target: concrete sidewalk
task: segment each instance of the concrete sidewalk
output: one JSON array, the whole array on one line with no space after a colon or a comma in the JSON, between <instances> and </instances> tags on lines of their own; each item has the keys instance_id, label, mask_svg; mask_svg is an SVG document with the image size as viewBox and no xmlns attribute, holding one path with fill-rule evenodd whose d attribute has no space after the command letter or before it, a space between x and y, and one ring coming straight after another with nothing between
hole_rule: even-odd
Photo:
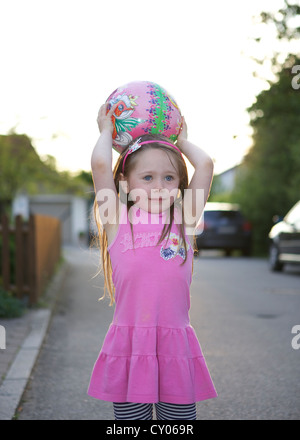
<instances>
[{"instance_id":1,"label":"concrete sidewalk","mask_svg":"<svg viewBox=\"0 0 300 440\"><path fill-rule=\"evenodd\" d=\"M0 420L10 420L14 418L15 413L32 371L43 343L55 306L57 298L61 290L66 274L67 268L67 264L63 263L55 276L50 283L41 301L47 304L47 308L27 309L22 317L11 319L0 319L0 323L5 329L5 333L6 345L5 349L0 349Z\"/></svg>"}]
</instances>

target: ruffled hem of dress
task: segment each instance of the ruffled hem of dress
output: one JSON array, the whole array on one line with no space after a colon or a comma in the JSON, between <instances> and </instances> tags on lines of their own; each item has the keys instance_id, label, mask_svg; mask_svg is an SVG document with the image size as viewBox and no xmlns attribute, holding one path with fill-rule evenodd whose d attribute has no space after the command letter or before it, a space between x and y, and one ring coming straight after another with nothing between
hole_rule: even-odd
<instances>
[{"instance_id":1,"label":"ruffled hem of dress","mask_svg":"<svg viewBox=\"0 0 300 440\"><path fill-rule=\"evenodd\" d=\"M132 395L125 396L117 394L114 395L109 393L109 394L99 392L98 390L93 388L89 388L87 394L91 397L96 399L110 402L121 403L127 402L136 403L156 403L161 402L179 404L190 404L211 399L218 397L217 392L213 389L210 391L205 392L198 395L193 399L186 398L186 396L162 395L158 398L153 395Z\"/></svg>"},{"instance_id":2,"label":"ruffled hem of dress","mask_svg":"<svg viewBox=\"0 0 300 440\"><path fill-rule=\"evenodd\" d=\"M88 394L96 398L109 401L122 402L154 403L160 401L172 403L191 403L216 397L217 395L198 341L193 328L189 326L182 328L117 326L113 324L109 329L99 356L95 364L91 378Z\"/></svg>"}]
</instances>

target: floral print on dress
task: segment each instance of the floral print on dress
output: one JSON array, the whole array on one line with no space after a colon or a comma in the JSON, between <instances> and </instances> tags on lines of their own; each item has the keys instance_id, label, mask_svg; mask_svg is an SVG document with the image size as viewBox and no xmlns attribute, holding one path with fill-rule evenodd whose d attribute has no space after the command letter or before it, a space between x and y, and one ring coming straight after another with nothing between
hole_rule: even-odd
<instances>
[{"instance_id":1,"label":"floral print on dress","mask_svg":"<svg viewBox=\"0 0 300 440\"><path fill-rule=\"evenodd\" d=\"M160 251L160 255L164 260L168 260L177 256L177 255L181 257L183 259L185 259L185 250L179 236L178 235L174 233L170 233L169 241L170 245L167 249L162 246ZM187 250L189 249L189 245L187 242Z\"/></svg>"}]
</instances>

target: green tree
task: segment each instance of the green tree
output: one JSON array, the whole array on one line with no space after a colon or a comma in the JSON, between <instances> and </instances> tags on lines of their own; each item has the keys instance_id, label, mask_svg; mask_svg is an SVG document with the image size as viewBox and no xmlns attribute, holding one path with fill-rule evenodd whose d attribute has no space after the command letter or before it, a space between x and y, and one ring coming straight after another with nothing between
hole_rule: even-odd
<instances>
[{"instance_id":1,"label":"green tree","mask_svg":"<svg viewBox=\"0 0 300 440\"><path fill-rule=\"evenodd\" d=\"M270 89L262 91L257 97L256 102L248 109L251 119L250 123L253 129L253 146L244 159L242 165L242 172L238 177L234 197L242 206L243 210L253 224L254 230L254 245L256 251L263 252L267 251L268 233L272 224L272 219L275 214L283 216L300 197L300 91L292 87L293 74L291 69L295 65L300 65L300 59L290 55L278 76L278 81L271 84Z\"/></svg>"},{"instance_id":2,"label":"green tree","mask_svg":"<svg viewBox=\"0 0 300 440\"><path fill-rule=\"evenodd\" d=\"M275 75L281 71L283 60L287 58L292 54L297 55L299 45L297 41L300 37L300 26L299 22L300 10L299 0L284 0L282 6L278 11L268 12L261 12L260 16L255 19L257 26L264 26L264 30L266 30L266 25L269 32L261 32L258 29L258 35L254 40L260 48L262 47L266 48L263 54L259 59L257 56L251 56L256 62L257 66L262 65L270 69ZM270 36L273 31L275 32L276 38L271 48L269 42ZM255 76L260 76L257 72L253 72ZM297 42L294 49L292 43Z\"/></svg>"},{"instance_id":3,"label":"green tree","mask_svg":"<svg viewBox=\"0 0 300 440\"><path fill-rule=\"evenodd\" d=\"M12 133L8 135L0 135L0 215L5 212L9 213L12 201L18 191L23 190L29 194L44 193L64 193L88 196L89 189L88 176L72 176L68 171L57 172L55 158L48 156L45 161L42 161L33 146L30 138L24 134Z\"/></svg>"},{"instance_id":4,"label":"green tree","mask_svg":"<svg viewBox=\"0 0 300 440\"><path fill-rule=\"evenodd\" d=\"M82 170L76 176L77 179L79 179L84 182L93 190L94 186L93 185L93 181L92 174L93 173Z\"/></svg>"},{"instance_id":5,"label":"green tree","mask_svg":"<svg viewBox=\"0 0 300 440\"><path fill-rule=\"evenodd\" d=\"M0 136L0 212L4 212L8 209L15 194L20 188L29 189L30 185L30 178L40 163L40 159L32 146L29 138L25 135L12 134L7 136Z\"/></svg>"},{"instance_id":6,"label":"green tree","mask_svg":"<svg viewBox=\"0 0 300 440\"><path fill-rule=\"evenodd\" d=\"M257 72L260 65L267 66L274 79L266 80L269 86L268 90L263 90L256 98L255 102L248 110L250 117L250 124L253 130L253 145L241 164L234 192L231 197L241 204L243 210L253 224L254 236L253 244L255 252L266 253L268 246L268 233L273 223L272 219L275 214L283 216L300 197L300 85L296 74L300 71L299 44L300 30L299 21L300 7L299 2L284 0L282 6L278 11L261 13L258 22L267 29L271 31L275 29L276 37L271 52L265 52L261 59L254 58L257 63ZM269 39L269 34L264 33L254 39L260 47L264 47L265 38ZM262 76L255 71L254 76ZM297 46L292 45L298 40Z\"/></svg>"},{"instance_id":7,"label":"green tree","mask_svg":"<svg viewBox=\"0 0 300 440\"><path fill-rule=\"evenodd\" d=\"M282 8L275 12L262 12L260 16L262 23L269 24L275 26L278 40L282 40L291 41L300 37L300 28L299 21L297 21L297 17L299 17L300 13L300 7L299 2L296 1L284 0ZM259 38L256 40L261 41L261 39ZM274 52L278 55L280 53Z\"/></svg>"}]
</instances>

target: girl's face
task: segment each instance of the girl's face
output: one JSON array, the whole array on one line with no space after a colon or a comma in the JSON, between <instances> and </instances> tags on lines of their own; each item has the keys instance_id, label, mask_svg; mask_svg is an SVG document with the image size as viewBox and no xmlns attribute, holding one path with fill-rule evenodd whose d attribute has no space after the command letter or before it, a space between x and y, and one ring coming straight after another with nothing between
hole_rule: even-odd
<instances>
[{"instance_id":1,"label":"girl's face","mask_svg":"<svg viewBox=\"0 0 300 440\"><path fill-rule=\"evenodd\" d=\"M155 214L160 213L170 208L177 196L180 181L177 168L174 160L170 159L171 155L162 150L150 148L140 152L128 177L121 180L127 180L127 190L129 196L136 206L148 212Z\"/></svg>"}]
</instances>

